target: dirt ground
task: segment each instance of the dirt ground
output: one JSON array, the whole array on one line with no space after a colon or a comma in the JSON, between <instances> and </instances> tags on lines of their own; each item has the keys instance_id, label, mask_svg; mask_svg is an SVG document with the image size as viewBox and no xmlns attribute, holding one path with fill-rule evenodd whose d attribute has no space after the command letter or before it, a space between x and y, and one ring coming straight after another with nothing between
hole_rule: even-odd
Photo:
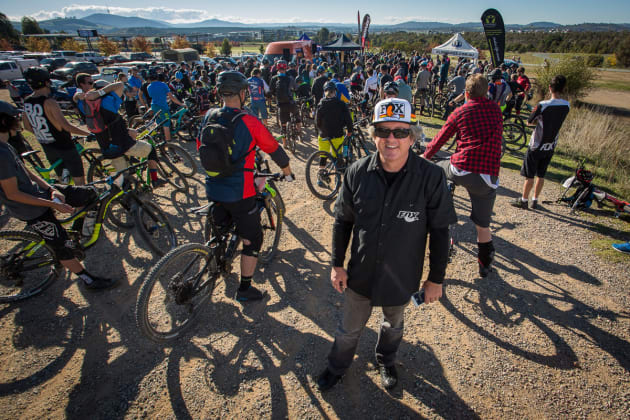
<instances>
[{"instance_id":1,"label":"dirt ground","mask_svg":"<svg viewBox=\"0 0 630 420\"><path fill-rule=\"evenodd\" d=\"M458 214L456 254L446 273L445 295L439 303L406 308L405 335L399 351L400 384L391 393L384 390L373 364L373 350L380 320L379 310L375 310L362 337L355 361L341 383L327 393L319 393L313 379L324 367L340 316L343 299L329 284L332 203L314 199L304 183L304 161L316 149L312 128L310 142L300 145L291 162L298 181L279 185L287 208L279 251L273 263L257 272L254 281L269 293L265 301L242 305L232 299L238 283L238 272L222 283L188 335L166 346L158 345L143 337L135 325L134 310L137 294L147 272L157 261L136 233L105 226L105 234L89 252L85 264L98 273L119 277L121 285L105 292L90 292L65 275L40 295L18 304L0 306L0 386L1 418L158 418L163 419L248 418L467 418L573 418L630 419L630 260L610 264L593 254L589 240L603 233L626 241L616 235L609 213L595 211L596 219L570 214L567 207L553 203L560 192L558 184L545 185L543 208L535 211L515 210L507 202L517 196L522 182L518 173L503 168L492 227L497 251L495 269L485 280L478 277L474 228L469 218L470 203L464 191L457 189L454 203ZM205 203L204 179L198 174L187 195L162 188L153 199L168 213L181 244L202 240L202 220L185 212L188 208ZM3 220L5 229L23 226L20 222Z\"/></svg>"}]
</instances>

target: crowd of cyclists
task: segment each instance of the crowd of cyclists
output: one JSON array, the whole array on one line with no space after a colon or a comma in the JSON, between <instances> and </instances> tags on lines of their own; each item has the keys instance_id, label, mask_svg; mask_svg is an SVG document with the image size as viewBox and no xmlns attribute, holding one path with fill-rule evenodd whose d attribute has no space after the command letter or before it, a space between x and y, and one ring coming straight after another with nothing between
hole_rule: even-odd
<instances>
[{"instance_id":1,"label":"crowd of cyclists","mask_svg":"<svg viewBox=\"0 0 630 420\"><path fill-rule=\"evenodd\" d=\"M383 99L398 98L409 102L418 116L430 102L423 100L429 95L448 94L448 104L442 116L445 120L463 99L466 79L479 73L488 79L488 99L510 112L519 112L531 93L532 86L522 67L502 65L495 69L487 61L460 59L455 65L447 55L432 57L428 54L385 52L363 56L347 54L342 63L336 55L316 54L312 61L303 58L287 61L282 58L256 60L252 58L235 64L231 61L170 64L151 62L145 69L132 68L128 74L120 73L111 84L87 74L78 74L70 84L74 85L73 101L80 111L87 128L67 121L52 94L50 75L43 67L29 68L24 75L34 92L18 104L21 110L4 103L2 107L13 118L22 111L23 128L33 133L50 163L62 158L75 186L85 185L83 163L71 138L72 134L96 139L104 158L112 160L112 165L117 171L126 168L130 158L147 159L153 188L159 188L165 183L158 175L155 147L137 137L129 123L134 119L144 120L156 115L166 142L173 141L170 127L172 112L186 105L192 115L188 122L197 134L198 146L203 145L202 131L209 123L210 109L219 108L226 110L217 121L231 130L230 135L244 140L246 145L234 159L242 164L235 174L225 177L206 169L207 198L226 204L245 201L253 195L252 154L255 147L270 152L289 180L293 178L285 151L275 145L278 141L269 133L271 113L275 110L278 125L283 132L291 118L302 132L302 119L308 118L314 121L318 135L318 149L324 151L338 149L345 136L351 134L354 121L372 115L375 103ZM72 211L56 186L49 186L30 170L21 165L19 183L8 188L20 189L24 180L33 195L44 201L20 200L27 206L41 206L63 212ZM251 202L233 207L230 212L235 219L240 219L239 234L254 245L245 255L254 258L242 268L242 293L251 279L261 226L245 217ZM28 147L18 123L6 127L7 141L17 153L5 155L13 167ZM18 211L11 214L33 226L38 224L41 210L36 217L28 217ZM46 211L47 220L55 226L46 232L64 232L51 211ZM55 247L63 256L67 237L54 238ZM102 279L94 283L94 287L107 287L116 283L110 279ZM248 295L241 293L240 300L259 299L263 294L253 292ZM73 262L65 265L80 276L84 269ZM5 204L16 198L5 191L2 200ZM56 173L61 177L61 166Z\"/></svg>"}]
</instances>

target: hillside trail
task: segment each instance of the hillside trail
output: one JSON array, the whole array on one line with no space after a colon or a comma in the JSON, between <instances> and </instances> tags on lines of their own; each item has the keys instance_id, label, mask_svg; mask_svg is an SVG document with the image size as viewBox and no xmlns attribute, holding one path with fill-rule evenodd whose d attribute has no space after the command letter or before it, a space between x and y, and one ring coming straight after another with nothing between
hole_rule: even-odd
<instances>
[{"instance_id":1,"label":"hillside trail","mask_svg":"<svg viewBox=\"0 0 630 420\"><path fill-rule=\"evenodd\" d=\"M333 203L313 198L304 181L304 162L317 147L312 127L308 143L299 144L291 163L298 181L279 185L287 209L279 251L270 266L260 268L253 281L269 293L263 302L241 305L232 299L238 283L238 272L223 281L187 336L162 347L143 337L135 325L134 306L143 277L157 260L136 234L106 226L105 237L88 252L86 263L95 272L119 277L121 284L112 290L92 294L65 275L42 294L18 304L0 306L0 398L3 408L0 418L149 418L172 419L203 418L503 418L630 418L630 345L629 296L630 261L611 264L596 256L588 244L609 221L602 215L596 221L572 214L565 206L546 202L539 211L513 209L508 201L518 196L522 181L518 173L503 168L492 227L497 252L493 272L485 279L478 278L474 227L469 219L470 203L463 188L457 189L454 202L459 220L455 233L457 252L447 270L444 296L439 303L406 308L405 334L399 352L400 385L390 393L384 390L372 363L381 311L375 310L363 334L354 363L340 384L324 395L317 390L313 378L323 369L341 313L343 299L329 284L332 214ZM200 173L186 195L164 188L154 196L177 229L179 244L202 240L203 221L185 210L206 202L203 179ZM548 182L542 199L555 201L560 187ZM24 223L4 219L4 228L20 228ZM193 153L193 143L184 144Z\"/></svg>"}]
</instances>

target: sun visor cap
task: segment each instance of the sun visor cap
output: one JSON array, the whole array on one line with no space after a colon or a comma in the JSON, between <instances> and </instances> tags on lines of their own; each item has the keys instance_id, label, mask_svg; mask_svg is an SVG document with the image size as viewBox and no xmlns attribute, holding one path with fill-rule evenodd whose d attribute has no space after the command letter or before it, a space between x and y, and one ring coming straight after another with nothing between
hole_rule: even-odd
<instances>
[{"instance_id":1,"label":"sun visor cap","mask_svg":"<svg viewBox=\"0 0 630 420\"><path fill-rule=\"evenodd\" d=\"M407 100L395 98L388 98L377 103L374 109L374 113L372 123L373 124L384 122L402 122L410 124L416 124L416 117L412 112L412 108L410 104Z\"/></svg>"}]
</instances>

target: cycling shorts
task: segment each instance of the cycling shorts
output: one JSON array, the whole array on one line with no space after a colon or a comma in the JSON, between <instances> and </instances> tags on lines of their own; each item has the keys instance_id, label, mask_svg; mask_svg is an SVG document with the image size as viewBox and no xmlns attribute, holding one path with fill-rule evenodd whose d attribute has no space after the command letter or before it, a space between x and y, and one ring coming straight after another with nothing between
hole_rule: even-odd
<instances>
[{"instance_id":1,"label":"cycling shorts","mask_svg":"<svg viewBox=\"0 0 630 420\"><path fill-rule=\"evenodd\" d=\"M170 111L168 107L162 107L160 106L155 104L151 104L151 110L155 112L155 113L160 112L156 120L159 125L163 122L164 122L163 126L165 127L169 127L171 126L170 115Z\"/></svg>"},{"instance_id":2,"label":"cycling shorts","mask_svg":"<svg viewBox=\"0 0 630 420\"><path fill-rule=\"evenodd\" d=\"M536 150L532 150L528 147L521 169L520 174L528 179L532 179L535 177L543 178L546 174L549 165L553 156L553 152L543 152Z\"/></svg>"},{"instance_id":3,"label":"cycling shorts","mask_svg":"<svg viewBox=\"0 0 630 420\"><path fill-rule=\"evenodd\" d=\"M301 122L301 121L297 107L295 103L291 102L292 103L283 103L278 105L280 112L280 121L283 126L290 120L290 115L293 114L297 122Z\"/></svg>"},{"instance_id":4,"label":"cycling shorts","mask_svg":"<svg viewBox=\"0 0 630 420\"><path fill-rule=\"evenodd\" d=\"M233 221L236 226L236 231L239 237L249 240L250 244L243 246L243 255L253 256L257 256L263 241L263 234L260 219L258 200L256 195L248 198L234 202L215 203L212 207L211 214L215 225L221 227L229 227Z\"/></svg>"},{"instance_id":5,"label":"cycling shorts","mask_svg":"<svg viewBox=\"0 0 630 420\"><path fill-rule=\"evenodd\" d=\"M139 158L148 158L151 160L157 160L156 154L153 148L150 144L146 142L141 140L137 140L134 145L125 152L123 156L113 159L112 160L112 165L116 172L120 171L128 167L126 156L131 156Z\"/></svg>"},{"instance_id":6,"label":"cycling shorts","mask_svg":"<svg viewBox=\"0 0 630 420\"><path fill-rule=\"evenodd\" d=\"M344 137L333 138L329 140L325 140L321 137L318 137L319 151L330 152L334 158L337 156L335 149L340 150L341 144L343 143ZM331 142L333 146L331 149Z\"/></svg>"},{"instance_id":7,"label":"cycling shorts","mask_svg":"<svg viewBox=\"0 0 630 420\"><path fill-rule=\"evenodd\" d=\"M258 118L264 120L268 119L268 114L265 100L262 100L258 101L251 101L251 104L250 108L253 114Z\"/></svg>"},{"instance_id":8,"label":"cycling shorts","mask_svg":"<svg viewBox=\"0 0 630 420\"><path fill-rule=\"evenodd\" d=\"M63 173L64 168L68 169L72 177L84 177L84 172L83 163L80 155L76 148L74 147L67 149L59 149L50 144L42 144L42 148L51 166L59 159L64 161L54 169L54 170L58 177L61 178Z\"/></svg>"}]
</instances>

